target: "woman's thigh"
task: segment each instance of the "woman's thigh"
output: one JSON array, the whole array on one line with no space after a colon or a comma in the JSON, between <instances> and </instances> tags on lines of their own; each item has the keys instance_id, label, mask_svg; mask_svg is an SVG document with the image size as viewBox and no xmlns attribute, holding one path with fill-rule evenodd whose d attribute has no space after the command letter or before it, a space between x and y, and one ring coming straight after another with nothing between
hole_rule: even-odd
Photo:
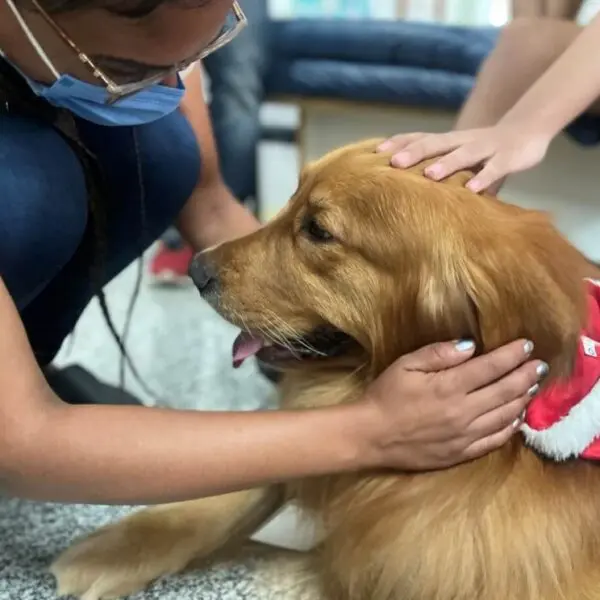
<instances>
[{"instance_id":1,"label":"woman's thigh","mask_svg":"<svg viewBox=\"0 0 600 600\"><path fill-rule=\"evenodd\" d=\"M83 174L78 161L65 141L52 128L30 120L0 114L0 181L2 204L0 215L0 273L19 310L23 310L58 274L74 255L83 237L87 221L87 201Z\"/></svg>"},{"instance_id":2,"label":"woman's thigh","mask_svg":"<svg viewBox=\"0 0 600 600\"><path fill-rule=\"evenodd\" d=\"M26 308L22 314L33 346L40 363L47 363L51 361L66 336L70 333L83 310L96 292L134 260L174 221L192 192L200 177L200 155L195 136L185 117L177 112L154 123L137 127L101 127L82 121L78 122L78 129L85 144L97 157L105 175L108 194L99 208L102 218L98 220L99 226L89 227L76 253L60 272Z\"/></svg>"}]
</instances>

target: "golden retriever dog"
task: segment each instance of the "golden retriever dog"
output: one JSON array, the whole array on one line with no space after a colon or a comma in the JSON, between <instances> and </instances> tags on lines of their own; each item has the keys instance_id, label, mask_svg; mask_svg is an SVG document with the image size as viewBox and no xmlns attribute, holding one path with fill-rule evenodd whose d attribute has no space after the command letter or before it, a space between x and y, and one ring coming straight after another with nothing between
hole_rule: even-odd
<instances>
[{"instance_id":1,"label":"golden retriever dog","mask_svg":"<svg viewBox=\"0 0 600 600\"><path fill-rule=\"evenodd\" d=\"M422 176L423 164L405 171L389 167L389 155L375 152L377 139L336 150L304 169L292 200L274 220L252 235L215 247L196 257L192 274L204 298L226 319L244 330L233 347L237 363L253 353L285 370L281 401L285 407L298 409L355 401L370 382L397 358L432 342L462 338L474 339L481 354L520 337L535 341L535 356L551 365L542 389L563 385L581 365L581 334L588 325L589 278L598 276L597 268L562 237L545 214L519 208L464 188L465 172L436 183ZM314 551L312 567L324 600L600 600L600 468L577 452L547 446L547 455L530 447L531 428L499 450L477 460L442 471L421 473L367 472L324 477L144 510L68 548L52 567L61 591L85 596L87 600L130 593L160 576L181 570L195 558L205 558L253 533L288 498L296 501L323 524L324 538ZM585 357L597 360L594 342L588 338Z\"/></svg>"}]
</instances>

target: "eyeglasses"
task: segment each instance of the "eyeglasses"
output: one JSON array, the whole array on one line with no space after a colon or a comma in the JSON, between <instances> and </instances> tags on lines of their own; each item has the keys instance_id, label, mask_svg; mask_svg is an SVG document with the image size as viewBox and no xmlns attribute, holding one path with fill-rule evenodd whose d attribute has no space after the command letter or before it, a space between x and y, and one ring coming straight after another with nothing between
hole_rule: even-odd
<instances>
[{"instance_id":1,"label":"eyeglasses","mask_svg":"<svg viewBox=\"0 0 600 600\"><path fill-rule=\"evenodd\" d=\"M103 83L108 93L107 104L112 104L123 98L130 96L162 81L170 76L181 71L219 49L234 39L247 24L247 19L238 2L234 2L222 29L212 42L196 55L171 66L163 72L155 73L151 76L138 81L122 84L118 84L85 53L79 47L64 30L40 5L37 0L31 0L33 5L39 13L63 41L76 53L79 60L89 70L93 77ZM60 74L39 44L20 13L11 0L6 0L33 46L58 80Z\"/></svg>"}]
</instances>

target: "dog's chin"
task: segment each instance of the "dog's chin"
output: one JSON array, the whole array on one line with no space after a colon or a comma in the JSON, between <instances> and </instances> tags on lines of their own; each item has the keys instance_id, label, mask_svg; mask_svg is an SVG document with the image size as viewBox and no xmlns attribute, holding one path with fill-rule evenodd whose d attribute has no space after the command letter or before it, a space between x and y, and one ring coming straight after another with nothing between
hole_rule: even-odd
<instances>
[{"instance_id":1,"label":"dog's chin","mask_svg":"<svg viewBox=\"0 0 600 600\"><path fill-rule=\"evenodd\" d=\"M358 343L350 336L332 327L326 326L321 326L302 336L288 338L277 332L270 332L268 336L264 334L251 331L242 331L235 340L233 347L233 366L237 368L247 359L254 356L264 364L279 370L286 370L303 367L339 363L357 356L361 350Z\"/></svg>"}]
</instances>

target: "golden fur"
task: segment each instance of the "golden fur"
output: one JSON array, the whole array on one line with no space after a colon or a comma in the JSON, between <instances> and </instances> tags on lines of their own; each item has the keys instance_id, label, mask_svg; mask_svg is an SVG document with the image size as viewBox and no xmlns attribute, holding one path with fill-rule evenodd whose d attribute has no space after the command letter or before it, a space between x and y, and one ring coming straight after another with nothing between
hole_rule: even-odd
<instances>
[{"instance_id":1,"label":"golden fur","mask_svg":"<svg viewBox=\"0 0 600 600\"><path fill-rule=\"evenodd\" d=\"M285 406L298 408L356 400L367 383L397 357L434 341L471 336L482 353L519 337L535 341L535 356L550 363L550 378L568 375L585 315L583 276L597 276L597 270L560 235L545 215L471 193L463 185L466 173L437 184L422 177L423 164L406 172L389 167L389 155L375 153L373 140L336 150L305 169L294 197L280 215L258 233L211 250L221 285L219 312L236 324L257 331L267 328L301 335L327 323L357 339L361 348L338 360L302 363L288 374L281 390ZM286 493L322 518L327 534L314 564L326 600L600 600L600 471L596 465L577 460L558 465L538 458L517 437L504 448L474 462L440 472L413 474L369 473L325 477L286 485ZM128 592L158 576L181 569L195 557L206 557L236 535L249 535L278 504L276 490L255 490L143 511L70 548L52 567L63 592L90 593L89 598ZM336 237L334 243L314 244L298 231L309 215Z\"/></svg>"}]
</instances>

